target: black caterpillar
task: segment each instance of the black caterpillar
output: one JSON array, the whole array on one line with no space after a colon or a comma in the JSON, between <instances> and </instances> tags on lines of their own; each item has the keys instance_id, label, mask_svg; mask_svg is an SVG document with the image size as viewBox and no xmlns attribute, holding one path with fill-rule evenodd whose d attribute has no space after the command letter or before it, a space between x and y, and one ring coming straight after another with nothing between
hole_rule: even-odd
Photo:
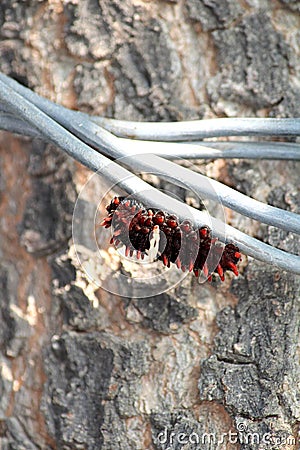
<instances>
[{"instance_id":1,"label":"black caterpillar","mask_svg":"<svg viewBox=\"0 0 300 450\"><path fill-rule=\"evenodd\" d=\"M206 226L195 229L189 219L179 223L178 218L160 210L147 209L141 204L132 199L127 199L123 197L114 197L106 208L108 215L100 224L106 228L113 226L113 235L110 242L116 246L120 243L126 246L126 256L135 254L138 259L143 259L145 254L155 256L166 266L170 267L170 263L174 263L183 271L193 271L198 278L201 270L210 282L212 273L218 274L221 280L224 281L224 273L231 270L237 277L238 273L237 264L241 257L240 248L233 244L222 245L216 238L212 238L210 228Z\"/></svg>"}]
</instances>

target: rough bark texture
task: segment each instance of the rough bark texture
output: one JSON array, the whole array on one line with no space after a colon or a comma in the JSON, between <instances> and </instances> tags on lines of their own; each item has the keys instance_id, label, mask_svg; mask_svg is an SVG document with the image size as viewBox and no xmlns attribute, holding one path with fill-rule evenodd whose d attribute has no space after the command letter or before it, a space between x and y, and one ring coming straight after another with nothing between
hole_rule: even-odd
<instances>
[{"instance_id":1,"label":"rough bark texture","mask_svg":"<svg viewBox=\"0 0 300 450\"><path fill-rule=\"evenodd\" d=\"M299 278L253 260L245 260L238 279L201 285L191 275L169 292L147 299L123 298L93 286L76 266L71 249L72 214L77 194L89 175L88 171L48 144L2 133L0 137L0 340L1 356L0 405L0 439L2 449L212 449L289 450L298 448L298 426L300 417L299 316ZM147 0L22 1L2 0L0 6L0 69L41 94L71 108L112 117L139 120L175 120L242 115L286 117L300 116L300 62L299 1L211 0ZM255 198L299 213L299 162L258 162L233 160L196 164L197 168ZM293 252L299 252L298 238L231 213L227 221L267 242ZM98 176L80 211L82 222L87 224L93 204L104 194L104 181ZM120 261L119 272L126 270ZM113 283L121 283L117 274Z\"/></svg>"}]
</instances>

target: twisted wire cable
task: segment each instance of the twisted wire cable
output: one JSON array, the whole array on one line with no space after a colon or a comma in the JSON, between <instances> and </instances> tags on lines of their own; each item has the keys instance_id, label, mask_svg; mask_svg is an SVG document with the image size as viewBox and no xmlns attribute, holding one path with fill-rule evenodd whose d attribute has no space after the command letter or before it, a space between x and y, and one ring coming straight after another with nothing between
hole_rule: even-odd
<instances>
[{"instance_id":1,"label":"twisted wire cable","mask_svg":"<svg viewBox=\"0 0 300 450\"><path fill-rule=\"evenodd\" d=\"M105 177L116 183L127 192L135 195L137 199L160 209L164 209L168 204L168 209L183 219L186 215L186 207L190 210L195 224L199 226L205 225L206 217L203 213L176 200L159 191L132 174L132 170L141 170L158 169L162 175L170 175L175 170L172 163L154 155L148 155L150 158L131 156L137 152L129 145L135 141L128 139L122 139L113 135L110 131L118 133L116 129L108 131L99 126L99 118L93 119L87 114L71 111L41 97L0 73L0 128L28 135L42 138L60 147L67 153L94 171L99 171ZM263 135L270 134L289 136L299 134L299 119L222 119L223 125L206 124L196 132L193 122L170 124L157 130L156 139L160 139L164 142L153 142L153 144L168 145L165 141L174 137L175 127L179 125L175 139L193 138L198 139L202 137L205 129L206 136L229 135L230 130L229 121L233 121L230 135ZM255 258L300 275L300 257L283 251L266 244L216 219L212 218L213 233L223 242L233 241L240 247L241 251ZM261 203L258 219L262 222L279 227L288 231L299 233L300 227L299 215ZM211 179L221 202L251 217L253 213L249 214L249 201L257 207L260 203L226 186L226 193L222 194L225 186ZM176 165L176 175L181 174L178 182L184 184L189 176L193 177L192 183L201 195L203 193L199 184L202 176ZM142 123L142 132L136 137L149 139L154 137L152 124ZM284 151L294 150L295 159L299 159L299 150L296 144L284 145ZM125 157L126 164L130 171L110 159ZM108 128L108 123L116 123L110 119L106 119L101 123ZM144 132L149 124L151 133ZM209 121L195 121L198 125ZM193 146L184 142L185 146ZM254 125L258 126L255 133ZM283 146L278 147L283 152Z\"/></svg>"}]
</instances>

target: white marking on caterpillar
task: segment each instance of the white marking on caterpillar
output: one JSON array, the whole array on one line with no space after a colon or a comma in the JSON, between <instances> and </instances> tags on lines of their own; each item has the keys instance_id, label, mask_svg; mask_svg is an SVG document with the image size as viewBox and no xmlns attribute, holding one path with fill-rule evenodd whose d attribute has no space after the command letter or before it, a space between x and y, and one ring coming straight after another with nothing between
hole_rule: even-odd
<instances>
[{"instance_id":1,"label":"white marking on caterpillar","mask_svg":"<svg viewBox=\"0 0 300 450\"><path fill-rule=\"evenodd\" d=\"M156 258L158 254L159 250L160 235L159 226L157 225L155 225L151 234L152 234L152 236L150 240L150 245L149 250L147 250L145 251L147 255L149 258L150 262L153 262Z\"/></svg>"}]
</instances>

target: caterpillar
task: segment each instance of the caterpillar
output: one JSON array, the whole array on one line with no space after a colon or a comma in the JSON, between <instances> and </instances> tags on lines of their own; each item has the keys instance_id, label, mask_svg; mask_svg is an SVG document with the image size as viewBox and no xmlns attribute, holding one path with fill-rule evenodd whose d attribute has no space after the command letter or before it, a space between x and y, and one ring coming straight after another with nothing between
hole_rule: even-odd
<instances>
[{"instance_id":1,"label":"caterpillar","mask_svg":"<svg viewBox=\"0 0 300 450\"><path fill-rule=\"evenodd\" d=\"M106 228L113 227L112 237L109 243L117 246L121 244L125 245L125 256L135 256L139 259L144 259L146 254L152 261L157 257L167 268L173 263L184 272L193 272L197 278L202 272L210 282L213 273L217 274L223 282L225 271L232 271L237 277L238 273L237 265L242 256L238 247L232 243L224 245L216 238L212 238L210 229L207 225L197 229L189 220L179 221L176 216L160 210L148 208L135 200L124 197L114 197L106 208L108 214L100 225Z\"/></svg>"}]
</instances>

